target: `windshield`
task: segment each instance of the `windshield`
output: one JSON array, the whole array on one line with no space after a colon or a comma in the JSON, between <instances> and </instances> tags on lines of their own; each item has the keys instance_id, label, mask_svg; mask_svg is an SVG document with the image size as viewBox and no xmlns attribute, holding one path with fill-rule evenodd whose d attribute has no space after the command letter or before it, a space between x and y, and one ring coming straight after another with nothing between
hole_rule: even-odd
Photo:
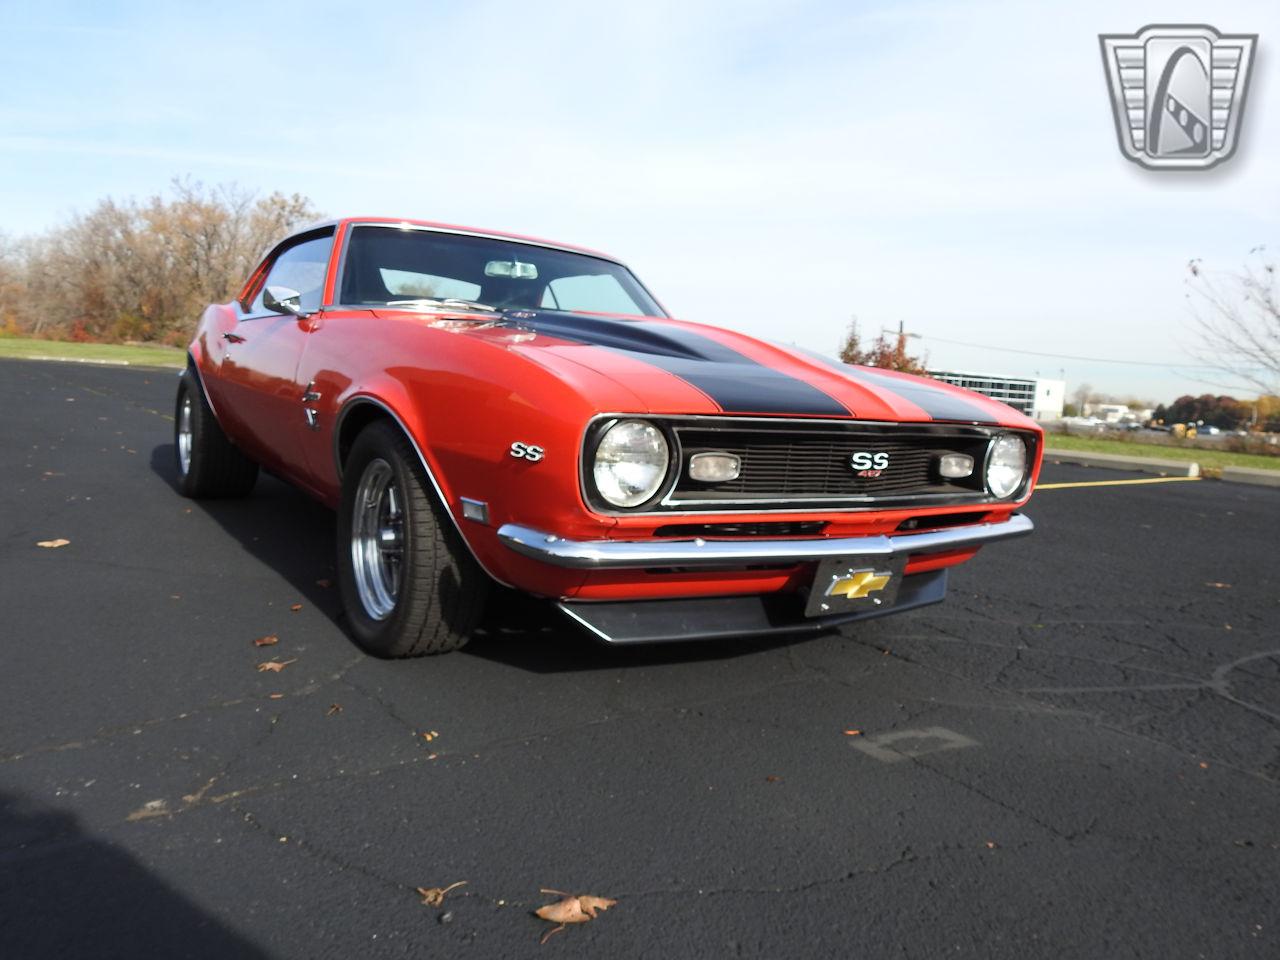
<instances>
[{"instance_id":1,"label":"windshield","mask_svg":"<svg viewBox=\"0 0 1280 960\"><path fill-rule=\"evenodd\" d=\"M614 313L645 316L665 316L664 312L627 269L616 263L587 255L511 241L390 226L355 226L348 242L339 300L345 306L411 305L418 302L429 307L443 302L454 308L472 304L501 309L528 309Z\"/></svg>"}]
</instances>

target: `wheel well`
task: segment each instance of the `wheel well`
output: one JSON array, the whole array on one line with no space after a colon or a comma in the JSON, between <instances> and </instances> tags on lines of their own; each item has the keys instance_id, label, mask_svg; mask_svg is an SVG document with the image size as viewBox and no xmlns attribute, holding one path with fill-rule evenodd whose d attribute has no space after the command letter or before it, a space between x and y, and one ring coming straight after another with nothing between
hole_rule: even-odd
<instances>
[{"instance_id":1,"label":"wheel well","mask_svg":"<svg viewBox=\"0 0 1280 960\"><path fill-rule=\"evenodd\" d=\"M388 412L375 403L365 402L358 402L343 414L336 440L336 452L340 475L343 470L356 439L365 428L377 421L385 421L400 429L399 424Z\"/></svg>"}]
</instances>

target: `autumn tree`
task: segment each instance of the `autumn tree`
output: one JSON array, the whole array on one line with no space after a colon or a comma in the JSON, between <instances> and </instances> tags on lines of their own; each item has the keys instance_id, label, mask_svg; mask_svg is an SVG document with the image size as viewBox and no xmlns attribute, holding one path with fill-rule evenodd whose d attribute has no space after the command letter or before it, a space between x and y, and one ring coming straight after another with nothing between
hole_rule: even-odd
<instances>
[{"instance_id":1,"label":"autumn tree","mask_svg":"<svg viewBox=\"0 0 1280 960\"><path fill-rule=\"evenodd\" d=\"M907 335L900 330L895 336L887 336L883 331L865 348L860 335L858 320L855 316L850 322L838 356L843 363L884 368L919 375L926 375L927 356L911 356L907 350Z\"/></svg>"},{"instance_id":2,"label":"autumn tree","mask_svg":"<svg viewBox=\"0 0 1280 960\"><path fill-rule=\"evenodd\" d=\"M22 254L23 293L17 307L18 327L29 334L84 340L141 340L177 343L184 341L206 303L230 300L268 245L296 226L318 216L309 201L298 195L257 195L234 186L207 187L196 181L174 180L167 196L156 195L142 202L107 199L62 226L27 241Z\"/></svg>"},{"instance_id":3,"label":"autumn tree","mask_svg":"<svg viewBox=\"0 0 1280 960\"><path fill-rule=\"evenodd\" d=\"M17 320L19 303L23 297L20 252L17 246L4 234L0 234L0 331L11 334L19 332Z\"/></svg>"},{"instance_id":4,"label":"autumn tree","mask_svg":"<svg viewBox=\"0 0 1280 960\"><path fill-rule=\"evenodd\" d=\"M1280 393L1280 290L1276 276L1277 266L1275 257L1268 257L1264 247L1257 247L1249 253L1253 259L1238 271L1208 271L1199 258L1189 262L1188 297L1192 304L1193 316L1201 346L1195 352L1198 360L1216 370L1234 383L1257 389L1262 394Z\"/></svg>"}]
</instances>

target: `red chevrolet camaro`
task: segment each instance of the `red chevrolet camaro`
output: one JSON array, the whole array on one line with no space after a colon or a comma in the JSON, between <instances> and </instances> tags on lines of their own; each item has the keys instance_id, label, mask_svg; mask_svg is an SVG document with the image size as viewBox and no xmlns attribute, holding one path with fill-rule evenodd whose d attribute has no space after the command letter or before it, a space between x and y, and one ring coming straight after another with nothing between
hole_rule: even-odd
<instances>
[{"instance_id":1,"label":"red chevrolet camaro","mask_svg":"<svg viewBox=\"0 0 1280 960\"><path fill-rule=\"evenodd\" d=\"M416 221L350 217L295 233L271 250L232 303L209 306L198 325L176 400L176 451L180 490L193 498L249 494L260 465L338 510L338 582L352 635L379 656L404 656L455 650L474 632L498 584L550 599L569 617L605 640L621 643L798 632L915 608L944 599L948 567L967 561L983 544L1028 533L1033 524L1015 511L1028 499L1039 469L1044 435L1034 422L1002 403L928 379L850 365L714 327L673 319L625 265L597 252L543 240Z\"/></svg>"}]
</instances>

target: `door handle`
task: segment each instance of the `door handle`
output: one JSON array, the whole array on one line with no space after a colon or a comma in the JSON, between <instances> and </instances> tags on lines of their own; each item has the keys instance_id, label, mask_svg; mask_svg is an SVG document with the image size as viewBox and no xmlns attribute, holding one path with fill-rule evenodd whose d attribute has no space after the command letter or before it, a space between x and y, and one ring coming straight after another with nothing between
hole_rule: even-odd
<instances>
[{"instance_id":1,"label":"door handle","mask_svg":"<svg viewBox=\"0 0 1280 960\"><path fill-rule=\"evenodd\" d=\"M236 344L245 342L245 338L236 334L228 332L223 332L222 337L223 339L231 343Z\"/></svg>"}]
</instances>

